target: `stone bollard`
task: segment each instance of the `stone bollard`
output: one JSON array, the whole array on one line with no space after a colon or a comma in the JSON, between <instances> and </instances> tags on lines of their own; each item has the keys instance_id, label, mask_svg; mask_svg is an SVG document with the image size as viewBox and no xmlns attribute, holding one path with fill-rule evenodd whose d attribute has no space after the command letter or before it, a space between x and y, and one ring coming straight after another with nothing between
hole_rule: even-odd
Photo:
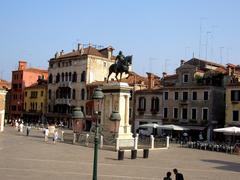
<instances>
[{"instance_id":1,"label":"stone bollard","mask_svg":"<svg viewBox=\"0 0 240 180\"><path fill-rule=\"evenodd\" d=\"M137 157L137 150L133 149L131 151L131 159L136 159Z\"/></svg>"},{"instance_id":2,"label":"stone bollard","mask_svg":"<svg viewBox=\"0 0 240 180\"><path fill-rule=\"evenodd\" d=\"M73 133L73 144L77 143L76 142L76 133Z\"/></svg>"},{"instance_id":3,"label":"stone bollard","mask_svg":"<svg viewBox=\"0 0 240 180\"><path fill-rule=\"evenodd\" d=\"M166 147L169 148L169 141L170 139L168 135L166 138Z\"/></svg>"},{"instance_id":4,"label":"stone bollard","mask_svg":"<svg viewBox=\"0 0 240 180\"><path fill-rule=\"evenodd\" d=\"M104 148L103 147L103 136L101 134L100 139L100 149Z\"/></svg>"},{"instance_id":5,"label":"stone bollard","mask_svg":"<svg viewBox=\"0 0 240 180\"><path fill-rule=\"evenodd\" d=\"M118 160L123 160L124 158L124 150L118 150Z\"/></svg>"},{"instance_id":6,"label":"stone bollard","mask_svg":"<svg viewBox=\"0 0 240 180\"><path fill-rule=\"evenodd\" d=\"M138 148L138 142L139 134L136 134L136 137L134 139L134 149L137 150Z\"/></svg>"},{"instance_id":7,"label":"stone bollard","mask_svg":"<svg viewBox=\"0 0 240 180\"><path fill-rule=\"evenodd\" d=\"M85 145L88 146L89 142L89 134L86 134L85 141Z\"/></svg>"},{"instance_id":8,"label":"stone bollard","mask_svg":"<svg viewBox=\"0 0 240 180\"><path fill-rule=\"evenodd\" d=\"M119 149L119 138L116 138L116 143L115 150L118 151Z\"/></svg>"},{"instance_id":9,"label":"stone bollard","mask_svg":"<svg viewBox=\"0 0 240 180\"><path fill-rule=\"evenodd\" d=\"M154 149L154 136L152 135L150 136L151 142L151 149Z\"/></svg>"},{"instance_id":10,"label":"stone bollard","mask_svg":"<svg viewBox=\"0 0 240 180\"><path fill-rule=\"evenodd\" d=\"M64 141L64 131L61 131L61 141Z\"/></svg>"}]
</instances>

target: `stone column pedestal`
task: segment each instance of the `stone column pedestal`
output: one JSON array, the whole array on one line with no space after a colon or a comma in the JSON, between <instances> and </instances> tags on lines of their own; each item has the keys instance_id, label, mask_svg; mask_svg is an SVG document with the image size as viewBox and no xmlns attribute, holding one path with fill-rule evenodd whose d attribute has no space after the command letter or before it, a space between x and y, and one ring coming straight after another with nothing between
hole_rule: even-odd
<instances>
[{"instance_id":1,"label":"stone column pedestal","mask_svg":"<svg viewBox=\"0 0 240 180\"><path fill-rule=\"evenodd\" d=\"M104 128L104 131L106 131L110 133L114 133L116 138L116 144L117 150L122 147L133 147L134 145L134 139L131 132L131 127L129 124L129 104L130 92L131 88L127 83L117 82L113 82L115 83L111 83L105 84L102 88L102 90L104 94L104 98L101 117L101 124ZM121 119L119 123L118 123L116 128L116 122L111 121L110 119L111 113L114 111L118 111L121 117ZM112 131L114 130L115 132Z\"/></svg>"}]
</instances>

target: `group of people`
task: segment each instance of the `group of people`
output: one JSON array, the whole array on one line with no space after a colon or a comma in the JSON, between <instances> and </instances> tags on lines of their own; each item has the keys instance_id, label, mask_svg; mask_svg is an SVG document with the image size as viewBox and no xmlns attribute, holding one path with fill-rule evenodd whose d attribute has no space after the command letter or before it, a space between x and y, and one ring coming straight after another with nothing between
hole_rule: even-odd
<instances>
[{"instance_id":1,"label":"group of people","mask_svg":"<svg viewBox=\"0 0 240 180\"><path fill-rule=\"evenodd\" d=\"M173 168L173 171L175 175L175 179L178 180L184 180L183 174L178 172L179 171L175 168L174 170ZM172 173L171 172L167 172L166 177L163 178L163 180L172 180L171 175Z\"/></svg>"},{"instance_id":2,"label":"group of people","mask_svg":"<svg viewBox=\"0 0 240 180\"><path fill-rule=\"evenodd\" d=\"M58 132L55 128L53 135L53 142L55 145L58 139ZM49 130L50 129L46 128L44 130L44 136L45 142L48 142Z\"/></svg>"}]
</instances>

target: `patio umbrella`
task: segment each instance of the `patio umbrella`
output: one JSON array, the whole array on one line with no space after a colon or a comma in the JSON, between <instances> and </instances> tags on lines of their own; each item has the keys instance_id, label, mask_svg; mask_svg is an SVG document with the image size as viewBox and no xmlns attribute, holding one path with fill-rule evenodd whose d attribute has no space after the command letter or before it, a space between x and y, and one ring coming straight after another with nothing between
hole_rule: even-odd
<instances>
[{"instance_id":1,"label":"patio umbrella","mask_svg":"<svg viewBox=\"0 0 240 180\"><path fill-rule=\"evenodd\" d=\"M215 129L212 131L216 132L220 132L225 133L229 135L240 135L240 128L238 127L232 126L234 127L228 127Z\"/></svg>"},{"instance_id":2,"label":"patio umbrella","mask_svg":"<svg viewBox=\"0 0 240 180\"><path fill-rule=\"evenodd\" d=\"M153 123L149 123L147 124L143 124L138 127L145 128L157 128L160 126L157 124Z\"/></svg>"},{"instance_id":3,"label":"patio umbrella","mask_svg":"<svg viewBox=\"0 0 240 180\"><path fill-rule=\"evenodd\" d=\"M168 124L170 125L159 125L158 128L163 129L170 130L181 131L185 131L190 129L184 127L172 124Z\"/></svg>"}]
</instances>

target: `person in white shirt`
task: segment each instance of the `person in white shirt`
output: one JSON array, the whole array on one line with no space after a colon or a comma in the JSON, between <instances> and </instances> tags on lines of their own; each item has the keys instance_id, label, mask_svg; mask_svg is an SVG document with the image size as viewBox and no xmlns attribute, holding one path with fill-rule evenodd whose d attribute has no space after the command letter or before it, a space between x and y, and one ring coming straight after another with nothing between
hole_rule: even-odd
<instances>
[{"instance_id":1,"label":"person in white shirt","mask_svg":"<svg viewBox=\"0 0 240 180\"><path fill-rule=\"evenodd\" d=\"M49 131L48 128L45 128L44 134L45 140L46 143L48 140Z\"/></svg>"},{"instance_id":2,"label":"person in white shirt","mask_svg":"<svg viewBox=\"0 0 240 180\"><path fill-rule=\"evenodd\" d=\"M53 138L53 142L55 145L58 138L58 131L56 130L55 129Z\"/></svg>"},{"instance_id":3,"label":"person in white shirt","mask_svg":"<svg viewBox=\"0 0 240 180\"><path fill-rule=\"evenodd\" d=\"M23 132L23 127L24 127L23 123L20 123L19 128L20 132Z\"/></svg>"}]
</instances>

